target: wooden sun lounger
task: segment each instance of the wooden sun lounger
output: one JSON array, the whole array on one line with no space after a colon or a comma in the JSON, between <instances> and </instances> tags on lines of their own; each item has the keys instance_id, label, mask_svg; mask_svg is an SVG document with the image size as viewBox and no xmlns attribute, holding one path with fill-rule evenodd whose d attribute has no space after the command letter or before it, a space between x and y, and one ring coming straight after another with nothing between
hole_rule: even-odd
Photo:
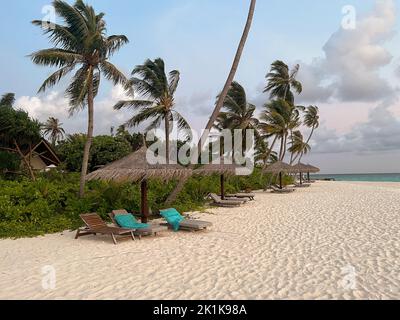
<instances>
[{"instance_id":1,"label":"wooden sun lounger","mask_svg":"<svg viewBox=\"0 0 400 320\"><path fill-rule=\"evenodd\" d=\"M214 201L212 204L212 205L222 207L238 207L245 203L246 201L242 200L244 199L238 200L223 200L217 195L212 193L208 196Z\"/></svg>"},{"instance_id":2,"label":"wooden sun lounger","mask_svg":"<svg viewBox=\"0 0 400 320\"><path fill-rule=\"evenodd\" d=\"M295 189L287 188L280 189L280 188L273 186L271 187L273 191L272 191L273 193L286 194L291 193L295 191Z\"/></svg>"},{"instance_id":3,"label":"wooden sun lounger","mask_svg":"<svg viewBox=\"0 0 400 320\"><path fill-rule=\"evenodd\" d=\"M296 188L307 188L311 186L311 184L305 183L301 184L297 183L294 185Z\"/></svg>"},{"instance_id":4,"label":"wooden sun lounger","mask_svg":"<svg viewBox=\"0 0 400 320\"><path fill-rule=\"evenodd\" d=\"M139 237L140 240L143 236L156 236L161 232L166 231L169 229L168 228L162 225L151 224L150 223L149 228L142 229L138 229L134 231L134 235ZM127 215L131 214L129 213L125 210L114 210L109 214L110 218L117 227L119 225L118 224L115 220L115 216L118 215Z\"/></svg>"},{"instance_id":5,"label":"wooden sun lounger","mask_svg":"<svg viewBox=\"0 0 400 320\"><path fill-rule=\"evenodd\" d=\"M213 225L211 222L203 221L199 220L187 219L185 218L184 220L180 222L179 226L179 230L195 232L196 231L200 231L205 230ZM172 229L172 227L169 223L165 222L166 223L162 223L162 225Z\"/></svg>"},{"instance_id":6,"label":"wooden sun lounger","mask_svg":"<svg viewBox=\"0 0 400 320\"><path fill-rule=\"evenodd\" d=\"M135 240L134 232L135 230L121 228L115 227L111 227L106 224L99 215L95 213L85 214L80 215L81 219L82 219L86 226L85 228L81 228L77 230L77 233L75 239L77 239L80 237L88 235L95 235L99 234L106 235L110 235L115 245L117 243L116 237L118 236L126 238L129 237L133 240Z\"/></svg>"},{"instance_id":7,"label":"wooden sun lounger","mask_svg":"<svg viewBox=\"0 0 400 320\"><path fill-rule=\"evenodd\" d=\"M255 199L255 194L249 193L239 193L235 194L229 194L224 197L231 198L246 199L247 197L250 201L254 201Z\"/></svg>"}]
</instances>

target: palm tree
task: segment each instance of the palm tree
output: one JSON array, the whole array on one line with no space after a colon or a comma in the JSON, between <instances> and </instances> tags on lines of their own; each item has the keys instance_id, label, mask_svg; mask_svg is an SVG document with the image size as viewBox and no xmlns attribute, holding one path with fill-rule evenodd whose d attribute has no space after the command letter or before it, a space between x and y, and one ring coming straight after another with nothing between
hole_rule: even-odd
<instances>
[{"instance_id":1,"label":"palm tree","mask_svg":"<svg viewBox=\"0 0 400 320\"><path fill-rule=\"evenodd\" d=\"M311 148L307 141L306 143L302 134L300 131L297 131L293 132L293 139L290 146L289 150L293 155L297 155L291 160L291 166L300 156L299 162L300 164L301 160L301 157L306 154L308 154L311 150Z\"/></svg>"},{"instance_id":2,"label":"palm tree","mask_svg":"<svg viewBox=\"0 0 400 320\"><path fill-rule=\"evenodd\" d=\"M62 127L62 123L60 123L59 119L53 118L55 117L50 117L44 125L43 124L42 130L44 131L44 135L49 136L53 146L55 146L57 142L64 138L65 134L65 130Z\"/></svg>"},{"instance_id":3,"label":"palm tree","mask_svg":"<svg viewBox=\"0 0 400 320\"><path fill-rule=\"evenodd\" d=\"M294 124L293 115L294 117L293 107L285 100L280 99L278 100L273 100L268 103L264 106L264 111L261 115L261 121L259 127L266 137L270 137L275 136L271 147L272 150L279 138L280 144L279 160L283 160L285 153L288 135L293 128Z\"/></svg>"},{"instance_id":4,"label":"palm tree","mask_svg":"<svg viewBox=\"0 0 400 320\"><path fill-rule=\"evenodd\" d=\"M228 76L221 94L220 95L213 112L207 124L203 135L200 139L198 144L198 148L199 154L203 149L205 142L206 144L208 132L212 129L216 122L219 115L228 92L231 85L235 77L244 49L252 24L255 11L256 4L257 0L250 0L250 5L246 23L232 65ZM184 186L186 181L185 179L181 179L180 181L166 201L166 205L171 204L176 198Z\"/></svg>"},{"instance_id":5,"label":"palm tree","mask_svg":"<svg viewBox=\"0 0 400 320\"><path fill-rule=\"evenodd\" d=\"M281 99L288 101L292 106L294 103L294 97L292 89L299 94L302 92L302 84L298 81L296 79L300 66L296 65L293 70L289 70L289 67L283 61L278 60L272 63L271 70L266 77L268 83L263 92L270 92L270 98L272 99L276 98Z\"/></svg>"},{"instance_id":6,"label":"palm tree","mask_svg":"<svg viewBox=\"0 0 400 320\"><path fill-rule=\"evenodd\" d=\"M130 127L134 127L148 120L152 120L146 131L159 127L164 121L166 142L166 160L170 161L170 133L172 129L173 121L176 121L179 129L190 129L190 126L180 113L174 110L175 104L174 95L177 89L180 78L180 71L174 70L169 73L169 78L166 74L164 61L160 58L158 58L153 61L148 60L142 65L137 66L132 72L132 77L129 82L134 88L136 93L140 94L142 98L122 101L118 102L114 107L115 111L124 108L133 108L137 113L125 124Z\"/></svg>"},{"instance_id":7,"label":"palm tree","mask_svg":"<svg viewBox=\"0 0 400 320\"><path fill-rule=\"evenodd\" d=\"M267 168L268 164L278 161L278 157L277 153L270 148L269 149L269 144L267 140L259 140L259 141L256 146L255 159L256 163L260 162L264 165L262 166Z\"/></svg>"},{"instance_id":8,"label":"palm tree","mask_svg":"<svg viewBox=\"0 0 400 320\"><path fill-rule=\"evenodd\" d=\"M307 143L309 143L316 129L319 128L320 123L319 122L320 117L319 116L319 108L316 106L310 106L306 109L304 117L304 124L308 127L312 129L310 134L307 140Z\"/></svg>"},{"instance_id":9,"label":"palm tree","mask_svg":"<svg viewBox=\"0 0 400 320\"><path fill-rule=\"evenodd\" d=\"M54 0L53 4L55 11L63 20L65 24L55 24L53 28L48 28L39 20L32 21L34 25L44 28L44 34L47 34L54 47L36 52L31 55L32 60L35 64L60 68L43 83L39 91L40 93L55 85L63 78L78 68L72 79L71 83L66 91L70 101L70 113L83 109L87 104L88 110L88 123L87 140L85 144L80 184L80 196L84 196L85 178L88 168L89 155L93 139L94 123L94 98L98 93L101 75L115 84L126 84L127 79L115 66L108 61L111 56L121 48L124 44L128 43L128 39L122 35L106 36L106 24L103 13L96 14L94 8L86 4L81 0L77 0L73 6L61 0Z\"/></svg>"},{"instance_id":10,"label":"palm tree","mask_svg":"<svg viewBox=\"0 0 400 320\"><path fill-rule=\"evenodd\" d=\"M259 120L255 116L256 106L248 102L245 90L238 82L233 82L229 90L223 105L225 111L220 113L214 128L236 130L243 130L243 152L247 149L244 144L246 137L246 130L254 130L257 138L259 138L258 131Z\"/></svg>"},{"instance_id":11,"label":"palm tree","mask_svg":"<svg viewBox=\"0 0 400 320\"><path fill-rule=\"evenodd\" d=\"M13 93L7 93L3 95L0 100L0 106L13 106L13 105L15 101L15 94Z\"/></svg>"}]
</instances>

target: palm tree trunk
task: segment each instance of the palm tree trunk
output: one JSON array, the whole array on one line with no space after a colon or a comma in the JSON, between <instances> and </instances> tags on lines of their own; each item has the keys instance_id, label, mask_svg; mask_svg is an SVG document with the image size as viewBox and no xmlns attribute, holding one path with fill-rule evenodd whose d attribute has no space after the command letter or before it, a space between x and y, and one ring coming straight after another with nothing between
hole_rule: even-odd
<instances>
[{"instance_id":1,"label":"palm tree trunk","mask_svg":"<svg viewBox=\"0 0 400 320\"><path fill-rule=\"evenodd\" d=\"M256 0L251 0L249 11L246 23L235 57L229 74L221 95L220 95L214 110L209 120L202 138L199 140L198 147L198 151L200 155L206 141L207 131L211 130L216 120L219 115L224 102L228 93L230 87L233 81L237 71L240 61L251 27L253 20L256 4ZM180 181L166 201L166 205L168 205L175 201L178 195L182 190L186 182L186 179L179 180ZM196 162L199 159L195 159Z\"/></svg>"},{"instance_id":2,"label":"palm tree trunk","mask_svg":"<svg viewBox=\"0 0 400 320\"><path fill-rule=\"evenodd\" d=\"M213 112L210 118L206 127L206 130L211 130L216 120L219 115L224 102L228 93L230 87L233 81L237 71L240 61L251 27L254 15L256 3L256 0L251 0L251 2L248 16L244 31L237 50L231 69L224 87L218 99L217 103ZM203 148L206 139L200 139L198 149L200 153ZM205 131L202 138L205 138L207 134L207 131Z\"/></svg>"},{"instance_id":3,"label":"palm tree trunk","mask_svg":"<svg viewBox=\"0 0 400 320\"><path fill-rule=\"evenodd\" d=\"M84 197L85 192L85 188L86 176L88 171L88 167L90 151L93 139L94 125L94 104L93 81L93 69L94 68L90 67L89 72L88 98L88 126L87 139L85 144L83 158L81 175L80 180L80 190L79 195L81 198Z\"/></svg>"},{"instance_id":4,"label":"palm tree trunk","mask_svg":"<svg viewBox=\"0 0 400 320\"><path fill-rule=\"evenodd\" d=\"M287 141L288 135L287 133L284 137L283 152L282 156L281 161L283 161L286 155L287 149Z\"/></svg>"},{"instance_id":5,"label":"palm tree trunk","mask_svg":"<svg viewBox=\"0 0 400 320\"><path fill-rule=\"evenodd\" d=\"M278 140L278 136L275 136L275 137L266 157L266 161L265 159L266 165L265 163L264 170L267 166L268 162L268 160L272 152L277 140Z\"/></svg>"},{"instance_id":6,"label":"palm tree trunk","mask_svg":"<svg viewBox=\"0 0 400 320\"><path fill-rule=\"evenodd\" d=\"M170 139L169 141L170 135L170 128L169 117L169 113L167 113L167 115L165 117L165 129L166 147L166 159L168 165L170 162Z\"/></svg>"}]
</instances>

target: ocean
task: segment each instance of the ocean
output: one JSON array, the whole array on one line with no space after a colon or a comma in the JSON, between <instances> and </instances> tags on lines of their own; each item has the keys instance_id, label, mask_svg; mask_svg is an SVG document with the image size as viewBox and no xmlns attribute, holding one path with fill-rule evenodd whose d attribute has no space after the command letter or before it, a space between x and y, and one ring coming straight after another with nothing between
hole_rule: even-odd
<instances>
[{"instance_id":1,"label":"ocean","mask_svg":"<svg viewBox=\"0 0 400 320\"><path fill-rule=\"evenodd\" d=\"M314 179L335 179L335 181L350 181L373 182L400 182L400 173L393 173L391 174L320 174L312 175L313 180Z\"/></svg>"}]
</instances>

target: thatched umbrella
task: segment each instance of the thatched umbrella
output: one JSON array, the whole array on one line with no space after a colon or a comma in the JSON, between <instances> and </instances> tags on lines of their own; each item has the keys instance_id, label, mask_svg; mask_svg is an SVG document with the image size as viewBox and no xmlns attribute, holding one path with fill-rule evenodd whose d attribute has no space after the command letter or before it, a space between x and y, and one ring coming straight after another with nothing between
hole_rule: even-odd
<instances>
[{"instance_id":1,"label":"thatched umbrella","mask_svg":"<svg viewBox=\"0 0 400 320\"><path fill-rule=\"evenodd\" d=\"M221 199L225 200L225 177L229 175L232 176L237 174L237 170L241 170L239 169L243 168L233 163L229 164L225 164L225 160L223 156L219 161L219 163L217 164L211 163L203 166L193 171L193 174L203 175L207 175L220 174Z\"/></svg>"},{"instance_id":2,"label":"thatched umbrella","mask_svg":"<svg viewBox=\"0 0 400 320\"><path fill-rule=\"evenodd\" d=\"M307 166L306 164L307 170L307 175L308 181L311 181L310 177L310 173L316 173L320 172L320 169L319 168L308 164Z\"/></svg>"},{"instance_id":3,"label":"thatched umbrella","mask_svg":"<svg viewBox=\"0 0 400 320\"><path fill-rule=\"evenodd\" d=\"M179 165L171 164L159 164L153 165L148 163L147 156L147 148L145 147L123 158L105 166L102 168L89 174L86 179L89 180L98 180L124 182L141 182L141 206L142 222L147 223L149 215L148 198L147 199L148 187L148 180L152 178L159 178L166 181L175 178L184 178L190 175L192 171Z\"/></svg>"},{"instance_id":4,"label":"thatched umbrella","mask_svg":"<svg viewBox=\"0 0 400 320\"><path fill-rule=\"evenodd\" d=\"M290 165L284 162L280 161L278 161L264 169L264 172L271 173L279 174L280 185L280 189L283 189L283 173L295 173L299 172Z\"/></svg>"},{"instance_id":5,"label":"thatched umbrella","mask_svg":"<svg viewBox=\"0 0 400 320\"><path fill-rule=\"evenodd\" d=\"M307 165L300 163L299 163L296 165L292 167L300 173L300 183L302 186L303 182L303 173L309 172L308 171L309 169Z\"/></svg>"}]
</instances>

